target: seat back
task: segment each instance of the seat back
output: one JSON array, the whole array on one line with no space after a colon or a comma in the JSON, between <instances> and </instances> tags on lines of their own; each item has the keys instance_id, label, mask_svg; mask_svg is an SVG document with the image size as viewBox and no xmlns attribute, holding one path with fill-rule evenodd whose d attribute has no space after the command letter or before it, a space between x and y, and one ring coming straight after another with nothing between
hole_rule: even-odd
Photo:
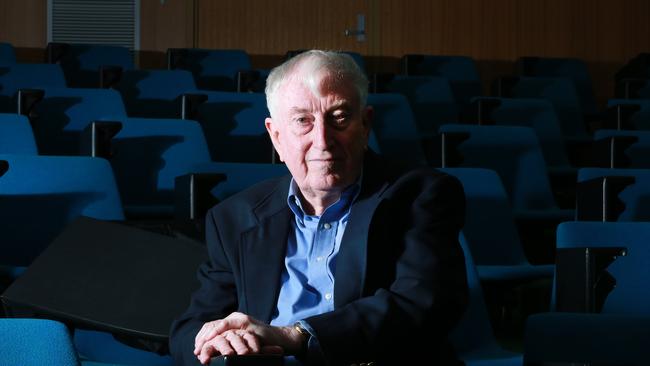
<instances>
[{"instance_id":1,"label":"seat back","mask_svg":"<svg viewBox=\"0 0 650 366\"><path fill-rule=\"evenodd\" d=\"M265 127L265 118L271 116L267 108L264 94L257 93L207 92L208 100L199 106L196 117L201 124L208 142L211 155L214 161L232 162L248 162L271 163L273 154L273 147Z\"/></svg>"},{"instance_id":2,"label":"seat back","mask_svg":"<svg viewBox=\"0 0 650 366\"><path fill-rule=\"evenodd\" d=\"M573 83L570 79L562 78L531 77L520 77L511 91L512 97L519 98L537 98L547 100L553 104L557 115L561 123L561 128L564 136L569 137L585 137L587 134L580 99Z\"/></svg>"},{"instance_id":3,"label":"seat back","mask_svg":"<svg viewBox=\"0 0 650 366\"><path fill-rule=\"evenodd\" d=\"M551 190L546 166L537 137L530 127L506 126L447 125L443 125L440 129L441 134L448 136L455 135L466 135L467 139L462 141L455 150L447 151L448 159L451 160L450 154L456 155L459 167L481 167L495 170L501 178L514 210L534 210L553 209L557 208L554 197Z\"/></svg>"},{"instance_id":4,"label":"seat back","mask_svg":"<svg viewBox=\"0 0 650 366\"><path fill-rule=\"evenodd\" d=\"M562 78L566 78L572 81L579 96L583 113L595 113L597 109L594 93L592 80L586 64L583 60L576 58L554 57L523 57L517 60L517 64L521 76Z\"/></svg>"},{"instance_id":5,"label":"seat back","mask_svg":"<svg viewBox=\"0 0 650 366\"><path fill-rule=\"evenodd\" d=\"M62 68L69 86L74 87L86 87L95 88L99 87L100 76L99 71L101 67L110 66L118 66L125 70L131 70L136 68L133 60L133 56L128 48L122 46L91 44L68 44L63 46L63 50L58 62Z\"/></svg>"},{"instance_id":6,"label":"seat back","mask_svg":"<svg viewBox=\"0 0 650 366\"><path fill-rule=\"evenodd\" d=\"M450 340L456 351L462 358L463 354L470 354L478 350L483 350L487 348L499 349L499 347L493 332L484 298L483 292L475 264L471 255L471 251L463 233L459 235L459 241L464 252L467 278L469 290L469 302L464 314L458 324L452 331L450 335Z\"/></svg>"},{"instance_id":7,"label":"seat back","mask_svg":"<svg viewBox=\"0 0 650 366\"><path fill-rule=\"evenodd\" d=\"M120 95L115 90L105 89L70 88L47 88L43 99L34 106L34 111L38 117L33 123L34 133L40 153L46 155L79 155L81 133L88 124L94 121L119 121L126 118L126 112Z\"/></svg>"},{"instance_id":8,"label":"seat back","mask_svg":"<svg viewBox=\"0 0 650 366\"><path fill-rule=\"evenodd\" d=\"M547 100L541 99L515 98L480 98L482 103L498 103L498 105L491 111L487 117L489 119L488 123L493 123L497 125L518 126L530 127L533 128L538 138L546 162L548 166L564 166L566 167L570 165L566 152L563 135L559 120L552 103Z\"/></svg>"},{"instance_id":9,"label":"seat back","mask_svg":"<svg viewBox=\"0 0 650 366\"><path fill-rule=\"evenodd\" d=\"M458 103L466 103L473 97L482 95L480 78L476 64L472 58L465 56L431 55L421 55L409 54L402 57L402 70L405 75L426 75L446 78L450 83L454 96Z\"/></svg>"},{"instance_id":10,"label":"seat back","mask_svg":"<svg viewBox=\"0 0 650 366\"><path fill-rule=\"evenodd\" d=\"M0 66L8 66L12 65L16 63L15 51L13 45L9 43L4 42L0 42Z\"/></svg>"},{"instance_id":11,"label":"seat back","mask_svg":"<svg viewBox=\"0 0 650 366\"><path fill-rule=\"evenodd\" d=\"M492 170L479 168L446 168L441 170L459 179L462 183L466 199L466 213L465 224L462 230L465 242L471 253L475 265L515 265L528 263L521 244L508 198L500 178L496 172Z\"/></svg>"},{"instance_id":12,"label":"seat back","mask_svg":"<svg viewBox=\"0 0 650 366\"><path fill-rule=\"evenodd\" d=\"M111 167L105 159L81 157L10 155L0 155L0 161L5 161L9 168L4 175L0 176L0 218L2 237L0 241L0 263L5 264L23 266L28 265L63 229L71 221L81 215L106 220L123 220L124 216L120 199Z\"/></svg>"},{"instance_id":13,"label":"seat back","mask_svg":"<svg viewBox=\"0 0 650 366\"><path fill-rule=\"evenodd\" d=\"M21 89L40 88L49 87L62 88L66 87L66 82L60 65L44 64L15 64L10 66L0 66L0 95L7 97L12 97ZM15 107L12 112L16 112Z\"/></svg>"},{"instance_id":14,"label":"seat back","mask_svg":"<svg viewBox=\"0 0 650 366\"><path fill-rule=\"evenodd\" d=\"M372 128L381 150L382 154L390 158L404 161L416 165L423 165L427 163L426 156L421 144L421 137L418 132L417 126L410 106L406 97L400 94L369 94L367 103L374 111L373 115Z\"/></svg>"},{"instance_id":15,"label":"seat back","mask_svg":"<svg viewBox=\"0 0 650 366\"><path fill-rule=\"evenodd\" d=\"M213 162L215 163L201 164L194 167L193 171L197 173L220 173L226 175L226 180L221 182L209 192L220 201L222 201L231 196L255 184L268 179L289 174L287 167L283 164L244 163Z\"/></svg>"},{"instance_id":16,"label":"seat back","mask_svg":"<svg viewBox=\"0 0 650 366\"><path fill-rule=\"evenodd\" d=\"M192 74L185 70L130 70L123 73L119 81L114 87L122 96L128 115L132 117L171 118L180 118L181 112L180 96L186 93L194 93L197 89Z\"/></svg>"},{"instance_id":17,"label":"seat back","mask_svg":"<svg viewBox=\"0 0 650 366\"><path fill-rule=\"evenodd\" d=\"M53 320L21 318L0 318L0 353L2 357L2 363L8 365L47 365L76 366L80 365L69 331L64 324Z\"/></svg>"},{"instance_id":18,"label":"seat back","mask_svg":"<svg viewBox=\"0 0 650 366\"><path fill-rule=\"evenodd\" d=\"M124 120L122 129L112 140L113 154L110 159L120 191L123 203L128 216L171 216L173 212L175 178L191 172L194 165L211 162L205 138L199 124L193 120L128 118Z\"/></svg>"},{"instance_id":19,"label":"seat back","mask_svg":"<svg viewBox=\"0 0 650 366\"><path fill-rule=\"evenodd\" d=\"M37 155L37 150L34 135L28 119L26 117L16 114L6 114L0 113L0 154L16 154Z\"/></svg>"},{"instance_id":20,"label":"seat back","mask_svg":"<svg viewBox=\"0 0 650 366\"><path fill-rule=\"evenodd\" d=\"M404 76L398 75L385 85L387 91L400 94L406 96L409 102L415 118L420 136L425 137L436 136L440 125L450 123L454 123L458 121L458 108L448 80L442 77L424 76Z\"/></svg>"},{"instance_id":21,"label":"seat back","mask_svg":"<svg viewBox=\"0 0 650 366\"><path fill-rule=\"evenodd\" d=\"M177 68L190 71L194 76L197 86L203 90L235 91L238 71L252 69L251 62L248 54L243 49L203 49L193 48L191 49L182 49L168 50L168 57L172 58L169 53L176 52L174 59L173 65L168 65L173 69Z\"/></svg>"}]
</instances>

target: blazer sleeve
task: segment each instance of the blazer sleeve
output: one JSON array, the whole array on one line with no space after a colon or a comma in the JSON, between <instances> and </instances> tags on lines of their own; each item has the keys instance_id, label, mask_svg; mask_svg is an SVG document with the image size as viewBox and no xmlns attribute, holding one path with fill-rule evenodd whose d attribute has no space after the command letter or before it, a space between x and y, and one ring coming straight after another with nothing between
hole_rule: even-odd
<instances>
[{"instance_id":1,"label":"blazer sleeve","mask_svg":"<svg viewBox=\"0 0 650 366\"><path fill-rule=\"evenodd\" d=\"M223 248L223 243L215 222L215 209L211 209L206 216L206 242L208 243L209 259L199 268L197 276L201 286L192 296L189 309L173 322L170 334L170 352L176 364L189 365L199 365L197 358L193 353L195 337L205 322L223 318L237 309L237 292L234 277Z\"/></svg>"},{"instance_id":2,"label":"blazer sleeve","mask_svg":"<svg viewBox=\"0 0 650 366\"><path fill-rule=\"evenodd\" d=\"M426 355L436 350L440 343L446 343L446 352L453 352L447 342L448 333L459 320L467 303L468 293L463 251L458 241L459 232L464 222L465 197L461 184L456 178L447 175L423 173L402 179L384 202L386 206L384 217L373 218L370 230L380 227L381 237L370 235L368 246L394 247L394 258L384 262L384 272L390 272L390 279L359 299L330 312L311 317L306 319L318 340L325 359L331 364L351 364L379 360L390 360L396 354L417 356L418 351Z\"/></svg>"}]
</instances>

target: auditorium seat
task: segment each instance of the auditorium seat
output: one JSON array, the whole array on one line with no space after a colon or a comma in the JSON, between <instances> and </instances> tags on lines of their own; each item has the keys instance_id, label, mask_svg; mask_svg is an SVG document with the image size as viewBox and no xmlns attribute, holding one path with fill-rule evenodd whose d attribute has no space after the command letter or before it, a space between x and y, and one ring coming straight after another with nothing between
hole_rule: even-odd
<instances>
[{"instance_id":1,"label":"auditorium seat","mask_svg":"<svg viewBox=\"0 0 650 366\"><path fill-rule=\"evenodd\" d=\"M645 365L650 357L650 349L646 346L650 340L649 322L650 296L646 290L649 273L650 248L647 244L650 239L650 223L612 222L569 222L560 224L557 231L557 245L561 258L575 257L573 266L569 261L566 267L558 267L557 278L557 287L562 289L555 295L559 312L537 314L529 319L526 330L525 349L526 364L532 365L545 363L579 363L621 365ZM586 307L587 313L577 311ZM592 273L588 277L579 273ZM598 250L605 255L598 256Z\"/></svg>"},{"instance_id":2,"label":"auditorium seat","mask_svg":"<svg viewBox=\"0 0 650 366\"><path fill-rule=\"evenodd\" d=\"M252 67L249 55L243 49L210 49L188 48L174 48L167 50L168 69L180 69L190 71L194 77L197 86L202 90L237 91L237 75L239 71L252 69Z\"/></svg>"},{"instance_id":3,"label":"auditorium seat","mask_svg":"<svg viewBox=\"0 0 650 366\"><path fill-rule=\"evenodd\" d=\"M131 70L136 68L133 60L133 56L128 48L122 46L98 44L78 44L58 43L50 42L46 48L48 62L60 64L66 77L67 82L69 87L96 88L100 87L101 69L109 67L117 67L123 70Z\"/></svg>"},{"instance_id":4,"label":"auditorium seat","mask_svg":"<svg viewBox=\"0 0 650 366\"><path fill-rule=\"evenodd\" d=\"M16 63L16 59L14 47L11 43L4 42L0 42L0 66L10 66Z\"/></svg>"},{"instance_id":5,"label":"auditorium seat","mask_svg":"<svg viewBox=\"0 0 650 366\"><path fill-rule=\"evenodd\" d=\"M480 167L492 169L497 171L505 187L516 215L549 215L570 220L573 216L573 210L560 210L556 203L550 187L546 165L541 150L538 139L533 129L529 127L511 126L486 126L451 124L441 126L440 132L444 139L446 149L444 158L447 167Z\"/></svg>"},{"instance_id":6,"label":"auditorium seat","mask_svg":"<svg viewBox=\"0 0 650 366\"><path fill-rule=\"evenodd\" d=\"M61 88L66 87L66 82L62 71L59 65L41 64L16 64L9 66L0 66L0 113L18 113L16 95L20 89L28 89L52 87Z\"/></svg>"},{"instance_id":7,"label":"auditorium seat","mask_svg":"<svg viewBox=\"0 0 650 366\"><path fill-rule=\"evenodd\" d=\"M106 157L112 166L119 189L126 214L128 219L154 219L171 220L174 212L174 194L175 178L191 172L194 165L211 162L205 138L199 124L195 121L178 119L128 118L120 121L120 129L110 142L109 156Z\"/></svg>"},{"instance_id":8,"label":"auditorium seat","mask_svg":"<svg viewBox=\"0 0 650 366\"><path fill-rule=\"evenodd\" d=\"M516 62L516 67L520 76L541 77L566 78L572 81L580 99L581 108L584 114L593 114L597 112L597 108L592 80L586 63L582 59L565 57L520 57Z\"/></svg>"},{"instance_id":9,"label":"auditorium seat","mask_svg":"<svg viewBox=\"0 0 650 366\"><path fill-rule=\"evenodd\" d=\"M402 73L406 75L425 75L443 77L449 80L453 92L456 100L461 104L465 104L473 97L482 96L481 81L475 61L471 57L463 56L433 55L426 55L408 54L403 56L401 61L402 69Z\"/></svg>"},{"instance_id":10,"label":"auditorium seat","mask_svg":"<svg viewBox=\"0 0 650 366\"><path fill-rule=\"evenodd\" d=\"M403 161L409 164L416 165L427 165L427 156L423 147L422 139L417 129L417 125L407 98L400 94L381 93L368 95L367 105L373 108L372 128L382 154L390 158Z\"/></svg>"},{"instance_id":11,"label":"auditorium seat","mask_svg":"<svg viewBox=\"0 0 650 366\"><path fill-rule=\"evenodd\" d=\"M459 240L464 252L467 278L469 290L469 302L466 310L459 323L451 332L450 339L459 357L464 361L466 366L522 366L522 355L504 350L498 343L495 337L488 313L479 276L472 258L472 253L463 233L460 233Z\"/></svg>"},{"instance_id":12,"label":"auditorium seat","mask_svg":"<svg viewBox=\"0 0 650 366\"><path fill-rule=\"evenodd\" d=\"M268 163L273 162L275 154L265 126L265 118L270 117L264 94L256 93L245 93L210 91L200 91L204 96L205 101L197 105L194 112L184 112L186 117L198 121L201 125L208 143L212 160L223 162L245 162Z\"/></svg>"},{"instance_id":13,"label":"auditorium seat","mask_svg":"<svg viewBox=\"0 0 650 366\"><path fill-rule=\"evenodd\" d=\"M579 96L574 84L571 80L564 78L542 77L518 77L514 78L501 78L496 81L494 87L494 96L510 98L532 98L545 99L552 103L559 119L563 135L567 141L583 141L588 138L588 132L586 127L584 114Z\"/></svg>"},{"instance_id":14,"label":"auditorium seat","mask_svg":"<svg viewBox=\"0 0 650 366\"><path fill-rule=\"evenodd\" d=\"M37 151L35 139L29 121L26 117L16 114L10 114L0 113L0 154L14 154L37 155Z\"/></svg>"},{"instance_id":15,"label":"auditorium seat","mask_svg":"<svg viewBox=\"0 0 650 366\"><path fill-rule=\"evenodd\" d=\"M124 214L112 170L107 161L95 158L15 155L0 155L0 161L4 161L8 169L0 178L0 218L2 238L0 242L0 264L12 266L27 266L59 233L70 222L80 215L109 220L124 220Z\"/></svg>"},{"instance_id":16,"label":"auditorium seat","mask_svg":"<svg viewBox=\"0 0 650 366\"><path fill-rule=\"evenodd\" d=\"M53 320L24 318L0 318L0 362L4 365L46 365L79 366L80 363L73 345L69 331L64 324Z\"/></svg>"},{"instance_id":17,"label":"auditorium seat","mask_svg":"<svg viewBox=\"0 0 650 366\"><path fill-rule=\"evenodd\" d=\"M27 112L32 119L32 126L39 151L42 155L79 155L80 149L81 133L91 121L116 121L126 118L126 113L120 94L114 90L104 89L74 88L44 88L44 97L33 105L31 112Z\"/></svg>"},{"instance_id":18,"label":"auditorium seat","mask_svg":"<svg viewBox=\"0 0 650 366\"><path fill-rule=\"evenodd\" d=\"M448 80L442 77L424 76L412 76L396 75L390 80L384 81L382 88L389 93L395 93L404 95L408 100L417 124L419 135L423 138L430 138L437 136L438 128L443 124L454 123L458 122L459 116L459 112L458 107Z\"/></svg>"},{"instance_id":19,"label":"auditorium seat","mask_svg":"<svg viewBox=\"0 0 650 366\"><path fill-rule=\"evenodd\" d=\"M185 70L130 70L122 73L119 80L112 87L120 93L123 99L127 113L131 117L166 118L181 118L181 95L188 93L197 93L197 88L191 73Z\"/></svg>"},{"instance_id":20,"label":"auditorium seat","mask_svg":"<svg viewBox=\"0 0 650 366\"><path fill-rule=\"evenodd\" d=\"M526 257L519 236L510 204L502 183L497 173L493 170L478 168L444 168L443 171L458 178L463 186L466 199L466 221L462 230L466 244L471 253L481 281L526 281L542 278L552 278L553 265L531 265Z\"/></svg>"}]
</instances>

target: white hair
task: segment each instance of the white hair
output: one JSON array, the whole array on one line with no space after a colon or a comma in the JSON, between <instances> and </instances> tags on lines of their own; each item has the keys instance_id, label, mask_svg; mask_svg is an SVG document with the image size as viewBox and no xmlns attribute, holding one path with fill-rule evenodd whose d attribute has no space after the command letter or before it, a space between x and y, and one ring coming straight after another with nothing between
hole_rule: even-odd
<instances>
[{"instance_id":1,"label":"white hair","mask_svg":"<svg viewBox=\"0 0 650 366\"><path fill-rule=\"evenodd\" d=\"M273 69L267 78L265 91L268 109L272 117L275 115L276 99L276 93L284 82L292 76L298 70L303 71L299 74L304 84L309 87L315 95L319 95L318 91L319 83L324 75L329 76L333 76L338 80L347 80L352 83L358 93L361 108L365 107L368 93L368 80L364 73L352 58L347 54L339 52L318 50L311 50L299 54Z\"/></svg>"}]
</instances>

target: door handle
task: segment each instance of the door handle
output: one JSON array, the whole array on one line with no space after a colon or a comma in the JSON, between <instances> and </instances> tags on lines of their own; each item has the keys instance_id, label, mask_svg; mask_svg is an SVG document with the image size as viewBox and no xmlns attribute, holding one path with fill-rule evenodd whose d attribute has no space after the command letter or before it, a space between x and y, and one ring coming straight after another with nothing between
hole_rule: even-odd
<instances>
[{"instance_id":1,"label":"door handle","mask_svg":"<svg viewBox=\"0 0 650 366\"><path fill-rule=\"evenodd\" d=\"M356 36L357 41L360 42L364 42L365 40L365 15L363 14L358 14L357 17L357 22L356 29L346 29L343 34L347 37L352 36Z\"/></svg>"}]
</instances>

